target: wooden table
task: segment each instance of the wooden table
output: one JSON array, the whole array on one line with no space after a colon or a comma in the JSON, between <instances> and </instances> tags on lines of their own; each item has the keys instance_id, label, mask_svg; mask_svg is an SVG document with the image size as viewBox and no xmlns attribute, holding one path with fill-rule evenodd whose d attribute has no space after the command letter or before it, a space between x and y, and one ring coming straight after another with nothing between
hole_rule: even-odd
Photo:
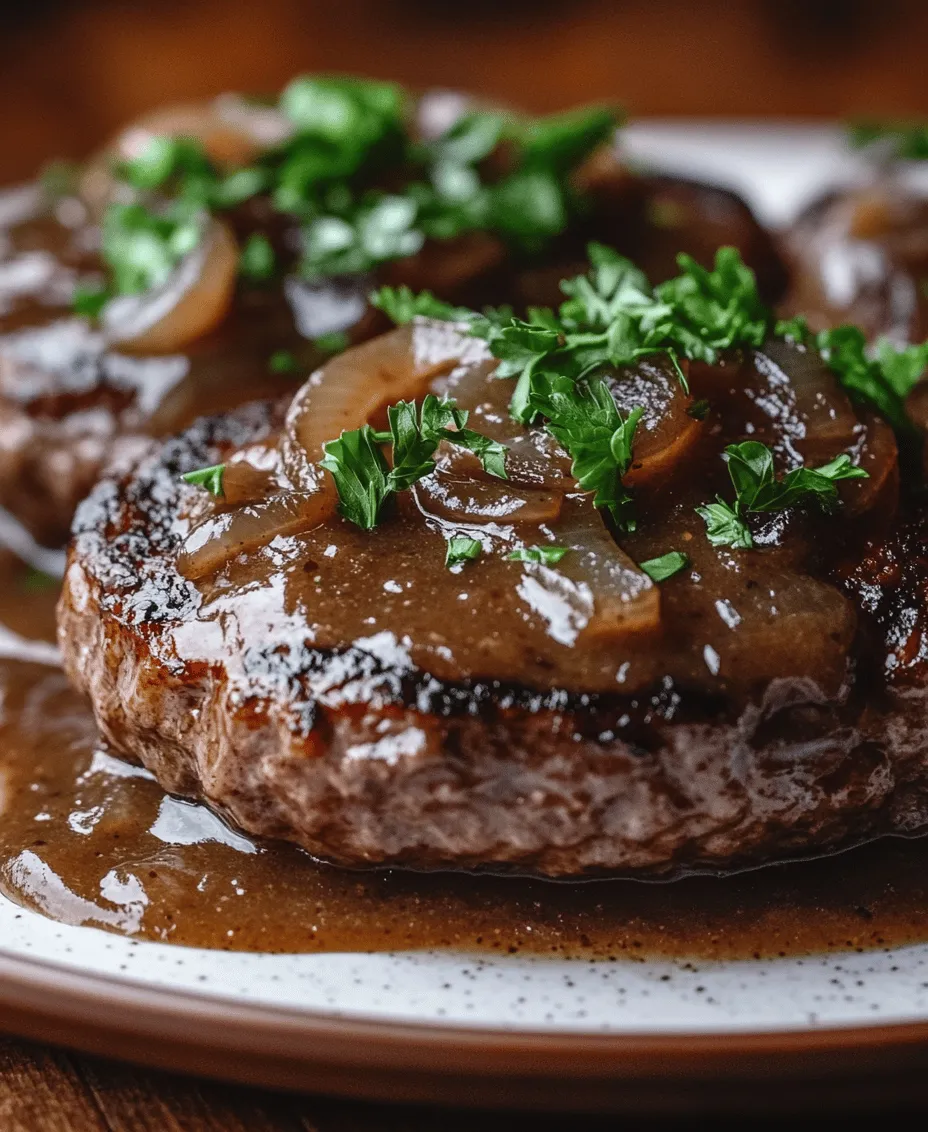
<instances>
[{"instance_id":1,"label":"wooden table","mask_svg":"<svg viewBox=\"0 0 928 1132\"><path fill-rule=\"evenodd\" d=\"M693 1117L658 1119L645 1116L605 1117L497 1113L375 1104L269 1092L155 1072L0 1036L0 1132L466 1132L620 1132L693 1132L694 1127L711 1127L714 1132L743 1132L748 1117L751 1132L784 1132L784 1116L765 1118L759 1113L717 1118ZM926 1112L900 1108L891 1095L877 1101L871 1115L915 1116L923 1122ZM822 1129L845 1127L850 1113L816 1113L815 1122Z\"/></svg>"},{"instance_id":2,"label":"wooden table","mask_svg":"<svg viewBox=\"0 0 928 1132\"><path fill-rule=\"evenodd\" d=\"M528 1127L534 1132L576 1132L605 1132L616 1128L683 1129L692 1132L693 1120L667 1122L635 1119L579 1117L545 1117L534 1114L469 1112L382 1105L273 1093L159 1073L0 1037L0 1132L466 1132L513 1132ZM752 1119L752 1132L761 1132L767 1125ZM743 1119L729 1126L743 1129ZM728 1128L727 1120L714 1128Z\"/></svg>"}]
</instances>

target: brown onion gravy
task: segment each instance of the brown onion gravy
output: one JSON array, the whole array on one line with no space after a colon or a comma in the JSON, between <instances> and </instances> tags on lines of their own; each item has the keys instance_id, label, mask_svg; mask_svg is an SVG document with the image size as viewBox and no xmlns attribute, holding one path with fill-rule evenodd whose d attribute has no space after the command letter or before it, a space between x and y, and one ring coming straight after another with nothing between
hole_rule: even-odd
<instances>
[{"instance_id":1,"label":"brown onion gravy","mask_svg":"<svg viewBox=\"0 0 928 1132\"><path fill-rule=\"evenodd\" d=\"M0 661L0 893L62 922L93 926L139 938L222 949L291 952L441 948L593 958L748 958L894 946L928 939L928 840L886 840L836 857L764 869L727 878L691 877L665 884L618 881L556 883L513 877L426 875L400 871L352 872L331 868L286 845L255 843L229 829L204 808L168 797L146 773L101 752L90 712L56 667L9 659ZM52 639L54 591L6 557L3 566L3 620L14 633Z\"/></svg>"}]
</instances>

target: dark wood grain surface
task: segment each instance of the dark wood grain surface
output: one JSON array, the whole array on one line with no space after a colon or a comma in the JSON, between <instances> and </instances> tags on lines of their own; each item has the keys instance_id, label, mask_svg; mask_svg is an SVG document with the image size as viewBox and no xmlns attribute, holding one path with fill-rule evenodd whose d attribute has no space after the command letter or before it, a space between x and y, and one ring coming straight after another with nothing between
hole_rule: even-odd
<instances>
[{"instance_id":1,"label":"dark wood grain surface","mask_svg":"<svg viewBox=\"0 0 928 1132\"><path fill-rule=\"evenodd\" d=\"M714 1132L743 1132L746 1117L692 1118L553 1116L519 1113L496 1113L372 1104L254 1090L149 1071L0 1037L0 1132L522 1132L613 1132L691 1132L696 1127L711 1127ZM925 1116L908 1108L900 1109L893 1096L875 1102L870 1115ZM766 1119L756 1112L749 1115L751 1132L784 1129L784 1117ZM815 1126L820 1129L846 1127L850 1113L816 1114Z\"/></svg>"},{"instance_id":2,"label":"dark wood grain surface","mask_svg":"<svg viewBox=\"0 0 928 1132\"><path fill-rule=\"evenodd\" d=\"M5 1132L466 1132L504 1132L531 1127L534 1132L572 1132L581 1121L584 1132L601 1132L618 1127L616 1118L566 1117L547 1118L534 1114L473 1112L380 1105L265 1092L147 1071L0 1037L0 1131ZM647 1122L647 1128L664 1129L691 1128L691 1122ZM630 1127L643 1127L638 1117Z\"/></svg>"}]
</instances>

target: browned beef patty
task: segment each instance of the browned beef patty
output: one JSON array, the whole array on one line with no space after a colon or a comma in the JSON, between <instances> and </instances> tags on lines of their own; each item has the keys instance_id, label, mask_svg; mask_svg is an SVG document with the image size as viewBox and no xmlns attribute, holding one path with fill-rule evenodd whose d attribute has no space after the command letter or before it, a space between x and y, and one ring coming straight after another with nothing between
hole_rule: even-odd
<instances>
[{"instance_id":1,"label":"browned beef patty","mask_svg":"<svg viewBox=\"0 0 928 1132\"><path fill-rule=\"evenodd\" d=\"M228 416L201 421L180 437L147 447L100 482L79 509L60 609L60 639L69 676L91 699L103 736L116 752L146 764L168 791L205 801L250 834L293 840L312 854L343 865L510 870L559 877L617 874L669 876L690 870L728 870L835 850L882 834L916 834L928 825L925 596L924 520L899 517L893 530L861 543L832 525L824 538L843 544L849 557L832 571L838 589L824 585L816 603L839 619L826 643L785 613L755 641L757 671L784 669L766 680L746 674L748 653L728 652L721 636L707 670L690 643L676 675L643 682L631 692L520 686L517 680L441 678L417 664L402 637L378 629L335 645L311 628L293 594L313 581L327 551L282 539L204 586L184 579L175 566L193 490L177 480L182 471L223 460L233 450L277 436L282 410L255 406ZM699 612L682 584L666 594L671 615L681 624ZM729 620L748 594L771 581L744 571L728 605ZM370 608L375 611L381 578L369 566ZM438 605L435 628L462 613ZM841 676L826 671L833 656L847 657Z\"/></svg>"}]
</instances>

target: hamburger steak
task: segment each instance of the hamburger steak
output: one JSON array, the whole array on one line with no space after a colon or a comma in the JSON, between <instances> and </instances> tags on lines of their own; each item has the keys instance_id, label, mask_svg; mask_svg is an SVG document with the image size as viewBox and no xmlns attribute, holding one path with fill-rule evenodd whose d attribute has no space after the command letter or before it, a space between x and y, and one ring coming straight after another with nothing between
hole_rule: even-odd
<instances>
[{"instance_id":1,"label":"hamburger steak","mask_svg":"<svg viewBox=\"0 0 928 1132\"><path fill-rule=\"evenodd\" d=\"M294 80L274 107L227 95L208 103L163 108L126 127L100 155L58 182L0 193L0 503L47 546L65 542L76 504L93 485L113 445L128 436L173 434L204 412L220 412L254 399L284 395L342 339L359 342L388 327L366 299L375 283L430 289L443 299L466 303L509 302L520 308L557 301L559 280L582 265L587 239L603 239L636 259L654 280L673 274L675 253L685 249L707 265L721 244L738 246L772 301L785 289L785 271L772 239L740 198L718 187L629 171L615 145L616 114L598 107L522 123L532 169L520 169L515 119L441 91L415 97L387 84L307 78ZM455 196L431 198L425 185L442 171L457 178ZM545 183L528 187L549 204L536 215L521 198L528 175Z\"/></svg>"},{"instance_id":2,"label":"hamburger steak","mask_svg":"<svg viewBox=\"0 0 928 1132\"><path fill-rule=\"evenodd\" d=\"M810 340L774 329L749 292L742 309L760 319L709 348L643 350L629 363L611 335L610 359L566 380L574 350L589 350L592 325L620 317L588 299L586 330L569 305L507 330L423 317L337 357L315 372L290 404L270 403L199 421L176 439L144 442L121 457L78 510L59 613L60 640L70 679L90 697L102 734L114 751L149 768L168 792L203 800L248 833L294 841L314 855L344 865L513 871L558 877L722 871L831 851L884 834L915 834L927 825L924 523L902 492L894 433L880 418L852 402ZM587 295L642 282L603 254ZM593 435L578 432L591 420L607 422L606 449L589 461ZM544 354L522 370L506 342ZM430 434L425 415L442 411L446 425ZM661 295L672 306L689 284ZM547 346L525 337L548 327Z\"/></svg>"}]
</instances>

